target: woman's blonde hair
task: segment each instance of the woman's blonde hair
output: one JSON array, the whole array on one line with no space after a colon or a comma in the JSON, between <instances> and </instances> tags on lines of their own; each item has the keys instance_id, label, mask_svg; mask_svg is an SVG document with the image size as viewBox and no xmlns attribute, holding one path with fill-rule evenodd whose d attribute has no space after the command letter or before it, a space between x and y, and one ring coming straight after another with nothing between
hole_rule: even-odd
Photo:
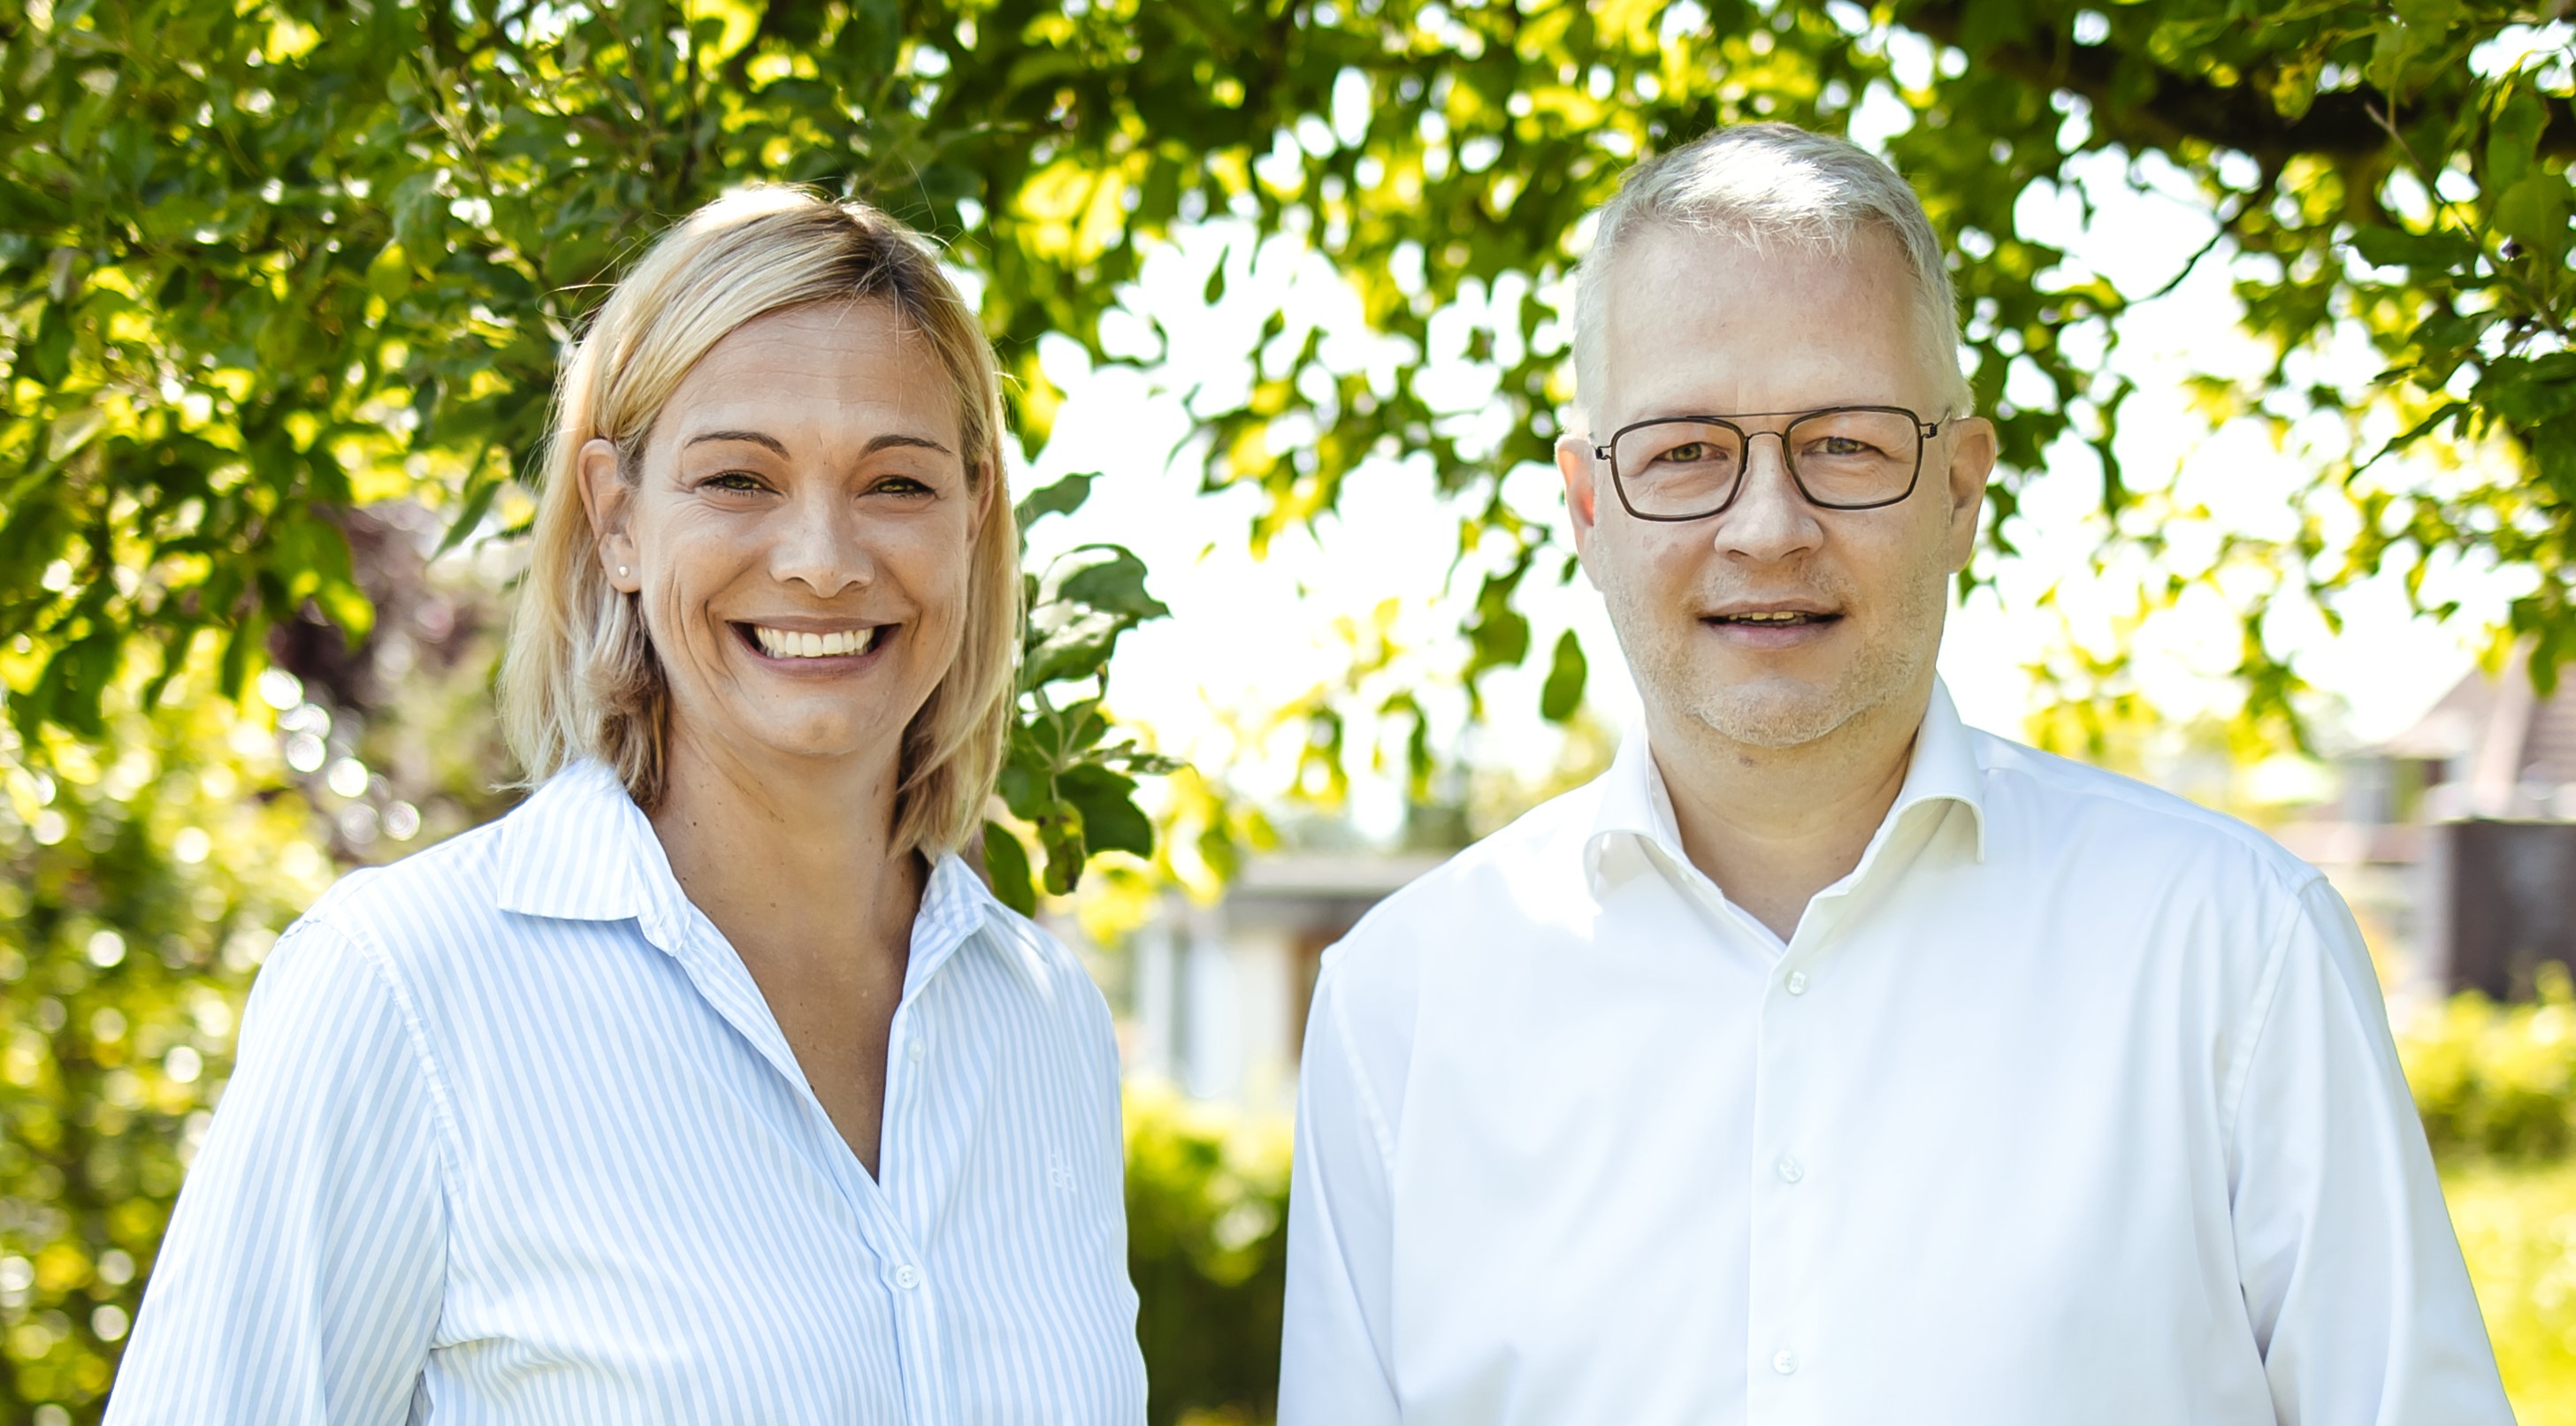
<instances>
[{"instance_id":1,"label":"woman's blonde hair","mask_svg":"<svg viewBox=\"0 0 2576 1426\"><path fill-rule=\"evenodd\" d=\"M602 569L579 485L580 452L592 438L615 445L621 478L634 482L655 420L693 366L731 332L767 314L810 304L859 300L888 302L937 357L957 397L968 482L992 501L971 549L962 636L956 658L903 734L893 846L934 855L962 847L975 831L1001 761L1015 692L1020 596L1016 527L1002 490L1004 424L994 354L974 314L922 238L867 204L830 201L803 190L773 187L744 190L709 203L660 238L612 292L563 367L543 469L531 560L506 650L499 691L504 736L532 782L586 756L603 760L648 811L661 801L667 774L669 691L634 597L614 590Z\"/></svg>"}]
</instances>

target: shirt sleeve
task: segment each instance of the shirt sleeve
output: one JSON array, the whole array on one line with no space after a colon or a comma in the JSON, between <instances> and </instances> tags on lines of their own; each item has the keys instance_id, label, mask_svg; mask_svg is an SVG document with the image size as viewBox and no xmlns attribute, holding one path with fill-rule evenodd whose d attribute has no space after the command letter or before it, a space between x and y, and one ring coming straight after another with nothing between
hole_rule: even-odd
<instances>
[{"instance_id":1,"label":"shirt sleeve","mask_svg":"<svg viewBox=\"0 0 2576 1426\"><path fill-rule=\"evenodd\" d=\"M375 1426L408 1418L441 1307L447 1226L435 1096L407 1019L380 965L338 931L308 919L280 939L253 989L244 1017L236 1068L185 1184L159 1253L109 1407L110 1426Z\"/></svg>"},{"instance_id":2,"label":"shirt sleeve","mask_svg":"<svg viewBox=\"0 0 2576 1426\"><path fill-rule=\"evenodd\" d=\"M2240 1281L2279 1421L2300 1426L2511 1425L2510 1413L2423 1132L2401 1070L2373 969L2357 927L2339 896L2320 878L2305 888L2275 956L2268 1001L2245 1065L2231 1136L2232 1205Z\"/></svg>"},{"instance_id":3,"label":"shirt sleeve","mask_svg":"<svg viewBox=\"0 0 2576 1426\"><path fill-rule=\"evenodd\" d=\"M1402 1419L1393 1381L1389 1312L1392 1240L1390 1185L1391 1133L1378 1096L1373 1094L1349 1035L1336 981L1328 965L1310 1007L1300 1078L1291 1189L1278 1426L1391 1426Z\"/></svg>"}]
</instances>

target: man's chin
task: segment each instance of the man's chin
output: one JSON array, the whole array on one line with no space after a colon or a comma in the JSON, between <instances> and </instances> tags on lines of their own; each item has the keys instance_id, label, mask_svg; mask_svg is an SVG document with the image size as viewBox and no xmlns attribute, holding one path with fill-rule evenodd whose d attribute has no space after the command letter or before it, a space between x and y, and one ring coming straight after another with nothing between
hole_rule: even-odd
<instances>
[{"instance_id":1,"label":"man's chin","mask_svg":"<svg viewBox=\"0 0 2576 1426\"><path fill-rule=\"evenodd\" d=\"M1771 684L1752 688L1736 687L1713 691L1694 701L1690 710L1693 720L1730 742L1774 750L1789 750L1821 741L1848 723L1860 710L1847 699L1833 696L1830 692L1800 685Z\"/></svg>"}]
</instances>

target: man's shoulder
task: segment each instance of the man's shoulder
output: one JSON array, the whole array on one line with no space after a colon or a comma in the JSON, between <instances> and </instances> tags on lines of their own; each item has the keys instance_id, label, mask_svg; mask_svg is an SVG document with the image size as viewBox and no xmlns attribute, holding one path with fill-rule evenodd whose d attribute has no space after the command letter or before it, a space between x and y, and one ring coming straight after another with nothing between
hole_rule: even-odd
<instances>
[{"instance_id":1,"label":"man's shoulder","mask_svg":"<svg viewBox=\"0 0 2576 1426\"><path fill-rule=\"evenodd\" d=\"M2279 893L2294 893L2321 875L2263 832L2238 819L2130 777L2041 751L1990 733L1972 734L1983 783L1990 844L1999 835L2019 842L2006 852L2046 857L2087 856L2115 847L2145 875L2166 874L2191 866L2228 871Z\"/></svg>"},{"instance_id":2,"label":"man's shoulder","mask_svg":"<svg viewBox=\"0 0 2576 1426\"><path fill-rule=\"evenodd\" d=\"M1364 961L1389 969L1442 945L1484 943L1515 928L1551 925L1581 914L1589 894L1585 874L1586 842L1599 808L1601 789L1597 781L1552 798L1461 851L1377 903L1326 956L1326 965Z\"/></svg>"}]
</instances>

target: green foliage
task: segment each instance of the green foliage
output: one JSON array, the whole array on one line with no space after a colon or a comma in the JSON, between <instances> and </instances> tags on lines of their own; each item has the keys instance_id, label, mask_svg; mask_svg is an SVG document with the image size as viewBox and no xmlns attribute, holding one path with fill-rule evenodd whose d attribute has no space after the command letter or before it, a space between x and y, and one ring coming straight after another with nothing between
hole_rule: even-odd
<instances>
[{"instance_id":1,"label":"green foliage","mask_svg":"<svg viewBox=\"0 0 2576 1426\"><path fill-rule=\"evenodd\" d=\"M186 1164L229 1070L234 1025L249 978L270 941L333 874L302 799L283 786L275 735L218 700L187 696L149 715L138 709L138 679L111 682L101 713L119 751L105 764L66 740L37 767L12 740L0 749L0 1141L0 1420L22 1421L21 1410L50 1402L92 1418L137 1305ZM216 671L205 657L181 675L185 693L201 693Z\"/></svg>"},{"instance_id":2,"label":"green foliage","mask_svg":"<svg viewBox=\"0 0 2576 1426\"><path fill-rule=\"evenodd\" d=\"M345 533L354 506L407 495L444 511L449 545L525 514L509 483L537 451L558 351L645 236L725 188L751 180L807 183L872 198L935 234L955 238L986 212L992 240L958 255L986 273L986 311L1017 368L1022 433L1040 440L1053 399L1033 361L1039 331L1090 324L1127 268L1100 268L1058 218L1015 216L1126 141L1114 125L1057 122L1068 33L977 32L984 11L701 3L534 10L376 3L0 3L0 324L0 639L40 658L9 687L14 726L103 738L99 699L130 650L175 670L202 640L221 650L222 692L236 695L268 654L272 631L315 616L360 639L376 613ZM1050 643L1013 761L1024 773L1013 810L1038 828L1050 889L1068 889L1091 848L1149 849L1123 779L1158 764L1103 744L1097 718L1046 711L1043 686L1098 677L1109 642ZM1069 575L1058 594L1077 610L1130 621L1150 615L1133 561Z\"/></svg>"},{"instance_id":3,"label":"green foliage","mask_svg":"<svg viewBox=\"0 0 2576 1426\"><path fill-rule=\"evenodd\" d=\"M2460 995L2434 1013L2400 1026L2399 1047L2428 1134L2437 1152L2447 1157L2480 1156L2508 1160L2564 1159L2576 1145L2576 998L2563 965L2543 963L2535 1003L2499 1006L2473 991Z\"/></svg>"},{"instance_id":4,"label":"green foliage","mask_svg":"<svg viewBox=\"0 0 2576 1426\"><path fill-rule=\"evenodd\" d=\"M2576 144L2564 50L2480 76L2469 55L2547 17L2498 0L2305 0L2251 22L2235 0L1889 0L1871 9L1825 0L1397 0L1369 6L876 1L647 0L602 7L277 0L0 0L0 635L41 656L9 700L16 725L99 735L97 699L129 643L171 667L208 639L232 688L258 668L264 631L316 608L354 636L371 616L336 513L396 493L435 503L463 535L519 518L508 480L533 454L557 349L643 235L732 183L789 180L870 196L953 244L1014 373L1022 434L1041 441L1058 398L1035 361L1037 337L1060 331L1112 361L1099 320L1173 225L1220 216L1304 240L1336 261L1403 356L1377 375L1329 367L1311 312L1274 312L1249 351L1259 377L1239 405L1191 393L1209 445L1208 483L1263 491L1254 543L1335 509L1345 484L1372 456L1419 455L1467 511L1459 548L1494 560L1467 626L1469 685L1533 652L1516 598L1552 537L1502 495L1505 474L1546 459L1559 428L1567 337L1545 293L1569 268L1579 223L1637 155L1723 122L1771 117L1840 130L1875 92L1913 116L1888 145L1955 249L1979 401L2003 432L1991 537L2006 543L2021 486L2069 432L2099 451L2114 541L2158 548L2159 512L2137 510L2112 452L2125 386L2071 351L2115 341L2139 294L2073 270L2019 220L2086 153L2166 160L2206 194L2253 327L2281 354L2268 376L2212 402L2273 417L2397 411L2406 430L2322 472L2290 541L2243 541L2182 580L2220 584L2242 615L2250 719L2286 720L2297 683L2264 632L2273 592L2333 594L2372 572L2492 558L2536 576L2510 615L2545 683L2576 637L2567 572L2576 488L2566 161ZM1440 313L1467 317L1466 353L1492 377L1491 398L1445 407L1419 388ZM2386 374L2353 390L2310 378L2298 360L2357 324L2385 354ZM2430 441L2492 455L2469 478L2416 488L2377 456Z\"/></svg>"},{"instance_id":5,"label":"green foliage","mask_svg":"<svg viewBox=\"0 0 2576 1426\"><path fill-rule=\"evenodd\" d=\"M1090 856L1112 850L1150 858L1154 847L1153 825L1134 802L1135 774L1168 773L1180 764L1141 749L1132 739L1116 739L1102 705L1109 663L1121 634L1170 611L1145 590L1146 567L1133 554L1117 546L1092 544L1062 554L1044 573L1024 576L1028 612L1019 678L1019 713L999 780L999 793L1012 815L1032 827L1045 857L1042 877L1033 877L1026 851L1008 829L988 821L985 834L986 870L1000 898L1025 914L1034 911L1039 889L1056 896L1070 893ZM1045 515L1069 513L1082 504L1096 476L1071 474L1025 498L1016 511L1022 533ZM1063 702L1070 684L1076 696Z\"/></svg>"},{"instance_id":6,"label":"green foliage","mask_svg":"<svg viewBox=\"0 0 2576 1426\"><path fill-rule=\"evenodd\" d=\"M1291 1132L1286 1121L1182 1100L1166 1086L1131 1087L1125 1105L1130 1269L1140 1297L1139 1336L1148 1368L1151 1422L1166 1426L1197 1412L1202 1420L1267 1420L1275 1406L1285 1273L1285 1219Z\"/></svg>"},{"instance_id":7,"label":"green foliage","mask_svg":"<svg viewBox=\"0 0 2576 1426\"><path fill-rule=\"evenodd\" d=\"M2576 1426L2576 1159L2540 1164L2476 1163L2454 1166L2444 1174L2444 1194L2516 1418L2524 1426Z\"/></svg>"}]
</instances>

